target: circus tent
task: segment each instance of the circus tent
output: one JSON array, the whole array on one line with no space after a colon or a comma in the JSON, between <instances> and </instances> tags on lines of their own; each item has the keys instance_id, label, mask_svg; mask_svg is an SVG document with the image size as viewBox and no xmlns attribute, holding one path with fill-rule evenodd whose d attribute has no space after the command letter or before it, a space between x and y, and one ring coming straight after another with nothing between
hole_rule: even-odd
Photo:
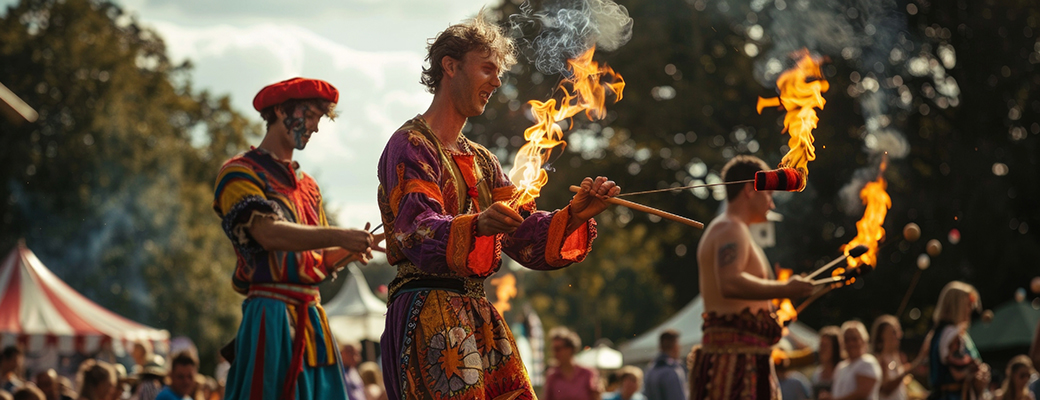
<instances>
[{"instance_id":1,"label":"circus tent","mask_svg":"<svg viewBox=\"0 0 1040 400\"><path fill-rule=\"evenodd\" d=\"M165 347L169 340L169 332L148 327L120 316L94 303L70 287L47 268L23 242L19 242L0 265L0 347L18 344L31 353L55 349L60 353L68 354L73 352L94 353L108 344L119 354L134 341L151 340L157 350Z\"/></svg>"}]
</instances>

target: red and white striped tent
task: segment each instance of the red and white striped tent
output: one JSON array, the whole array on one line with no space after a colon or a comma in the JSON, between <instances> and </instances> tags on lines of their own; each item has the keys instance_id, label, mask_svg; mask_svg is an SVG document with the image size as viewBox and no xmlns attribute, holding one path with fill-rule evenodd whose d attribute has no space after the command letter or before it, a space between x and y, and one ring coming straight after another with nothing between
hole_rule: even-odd
<instances>
[{"instance_id":1,"label":"red and white striped tent","mask_svg":"<svg viewBox=\"0 0 1040 400\"><path fill-rule=\"evenodd\" d=\"M111 344L114 351L120 355L132 342L140 340L150 340L157 349L165 348L169 340L169 332L148 327L122 317L94 303L70 287L47 268L20 240L18 244L7 256L0 265L0 346L6 347L17 343L31 353L56 350L64 355L74 352L95 353L105 344Z\"/></svg>"}]
</instances>

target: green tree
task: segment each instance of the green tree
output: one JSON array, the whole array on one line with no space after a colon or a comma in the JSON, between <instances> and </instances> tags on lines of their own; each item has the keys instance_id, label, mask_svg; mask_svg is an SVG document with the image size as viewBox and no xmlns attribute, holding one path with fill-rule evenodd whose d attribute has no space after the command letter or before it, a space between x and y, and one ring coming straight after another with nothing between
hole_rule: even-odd
<instances>
[{"instance_id":1,"label":"green tree","mask_svg":"<svg viewBox=\"0 0 1040 400\"><path fill-rule=\"evenodd\" d=\"M979 286L987 308L1009 299L1015 287L1027 287L1040 251L1038 172L1040 56L1040 10L1035 3L1010 0L935 3L915 1L883 3L885 16L894 17L892 26L872 26L862 17L873 2L745 2L690 0L622 0L634 20L633 39L618 51L596 54L626 78L625 99L608 107L609 117L597 123L578 117L539 201L543 210L564 206L571 194L565 188L586 176L609 175L628 192L712 181L732 154L755 154L774 166L780 162L788 137L781 132L782 111L755 112L756 98L776 95L760 69L770 52L805 31L820 32L810 23L773 29L780 20L823 16L822 22L847 21L853 31L820 33L808 47L828 59L823 72L831 84L815 135L818 159L810 164L809 187L803 192L777 196L778 211L786 217L777 226L777 247L765 250L771 261L804 273L838 255L838 248L853 237L863 208L844 206L841 191L858 171L877 162L865 152L867 125L863 81L868 77L879 83L892 128L902 133L911 147L907 158L893 160L885 174L893 204L885 223L890 243L880 251L878 270L852 287L835 291L807 309L799 318L815 328L856 318L868 321L883 313L894 313L916 270L916 260L928 239L940 239L945 248L925 273L908 306L923 312L901 315L911 338L919 340L928 326L930 311L943 284L958 278ZM599 241L584 263L559 272L525 275L522 289L549 322L571 324L586 338L602 336L618 341L651 328L698 294L696 248L701 231L614 207L600 217ZM549 97L558 77L542 75L522 61L508 76L482 116L472 119L466 135L490 146L507 165L523 141L521 131L530 124L524 101ZM687 191L630 198L708 223L721 205L715 193ZM869 64L854 51L824 46L828 34L852 33L856 51L884 51L882 65ZM957 102L940 93L940 86L951 81L911 71L910 57L924 58L928 71L943 68L958 86ZM908 221L922 225L923 239L915 244L902 241L899 234ZM623 287L615 276L636 276L654 291L632 290L633 280ZM503 17L519 12L516 0L498 8ZM946 238L955 227L963 236L956 245ZM949 50L954 50L956 63L945 65ZM891 57L894 47L905 57ZM873 49L884 43L893 48Z\"/></svg>"},{"instance_id":2,"label":"green tree","mask_svg":"<svg viewBox=\"0 0 1040 400\"><path fill-rule=\"evenodd\" d=\"M227 284L235 260L211 208L213 180L223 160L245 148L247 137L258 135L259 127L232 109L226 96L216 96L191 88L189 65L171 65L161 38L112 2L88 0L26 0L8 8L0 20L0 73L6 85L40 112L38 122L17 127L1 121L0 152L1 246L8 250L20 236L63 279L90 298L127 317L192 338L199 345L204 365L212 365L216 349L231 336L237 323L239 299Z\"/></svg>"}]
</instances>

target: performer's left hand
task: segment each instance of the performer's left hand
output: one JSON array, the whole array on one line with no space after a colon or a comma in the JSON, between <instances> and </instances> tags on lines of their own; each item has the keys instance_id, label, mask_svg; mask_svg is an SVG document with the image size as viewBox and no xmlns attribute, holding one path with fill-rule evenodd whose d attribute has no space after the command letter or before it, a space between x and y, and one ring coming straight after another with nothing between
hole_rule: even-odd
<instances>
[{"instance_id":1,"label":"performer's left hand","mask_svg":"<svg viewBox=\"0 0 1040 400\"><path fill-rule=\"evenodd\" d=\"M621 188L613 181L609 180L605 177L600 176L594 179L587 177L583 180L580 186L581 189L575 194L570 203L570 220L568 224L568 232L572 231L587 221L605 210L607 206L606 199L620 194Z\"/></svg>"}]
</instances>

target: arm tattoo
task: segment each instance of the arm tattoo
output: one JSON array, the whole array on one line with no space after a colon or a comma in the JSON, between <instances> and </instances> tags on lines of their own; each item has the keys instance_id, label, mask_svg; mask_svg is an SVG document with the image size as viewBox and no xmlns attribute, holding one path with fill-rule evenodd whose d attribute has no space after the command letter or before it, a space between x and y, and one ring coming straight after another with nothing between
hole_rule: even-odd
<instances>
[{"instance_id":1,"label":"arm tattoo","mask_svg":"<svg viewBox=\"0 0 1040 400\"><path fill-rule=\"evenodd\" d=\"M723 245L718 249L717 266L724 267L734 263L737 257L737 247L736 243L731 242Z\"/></svg>"}]
</instances>

